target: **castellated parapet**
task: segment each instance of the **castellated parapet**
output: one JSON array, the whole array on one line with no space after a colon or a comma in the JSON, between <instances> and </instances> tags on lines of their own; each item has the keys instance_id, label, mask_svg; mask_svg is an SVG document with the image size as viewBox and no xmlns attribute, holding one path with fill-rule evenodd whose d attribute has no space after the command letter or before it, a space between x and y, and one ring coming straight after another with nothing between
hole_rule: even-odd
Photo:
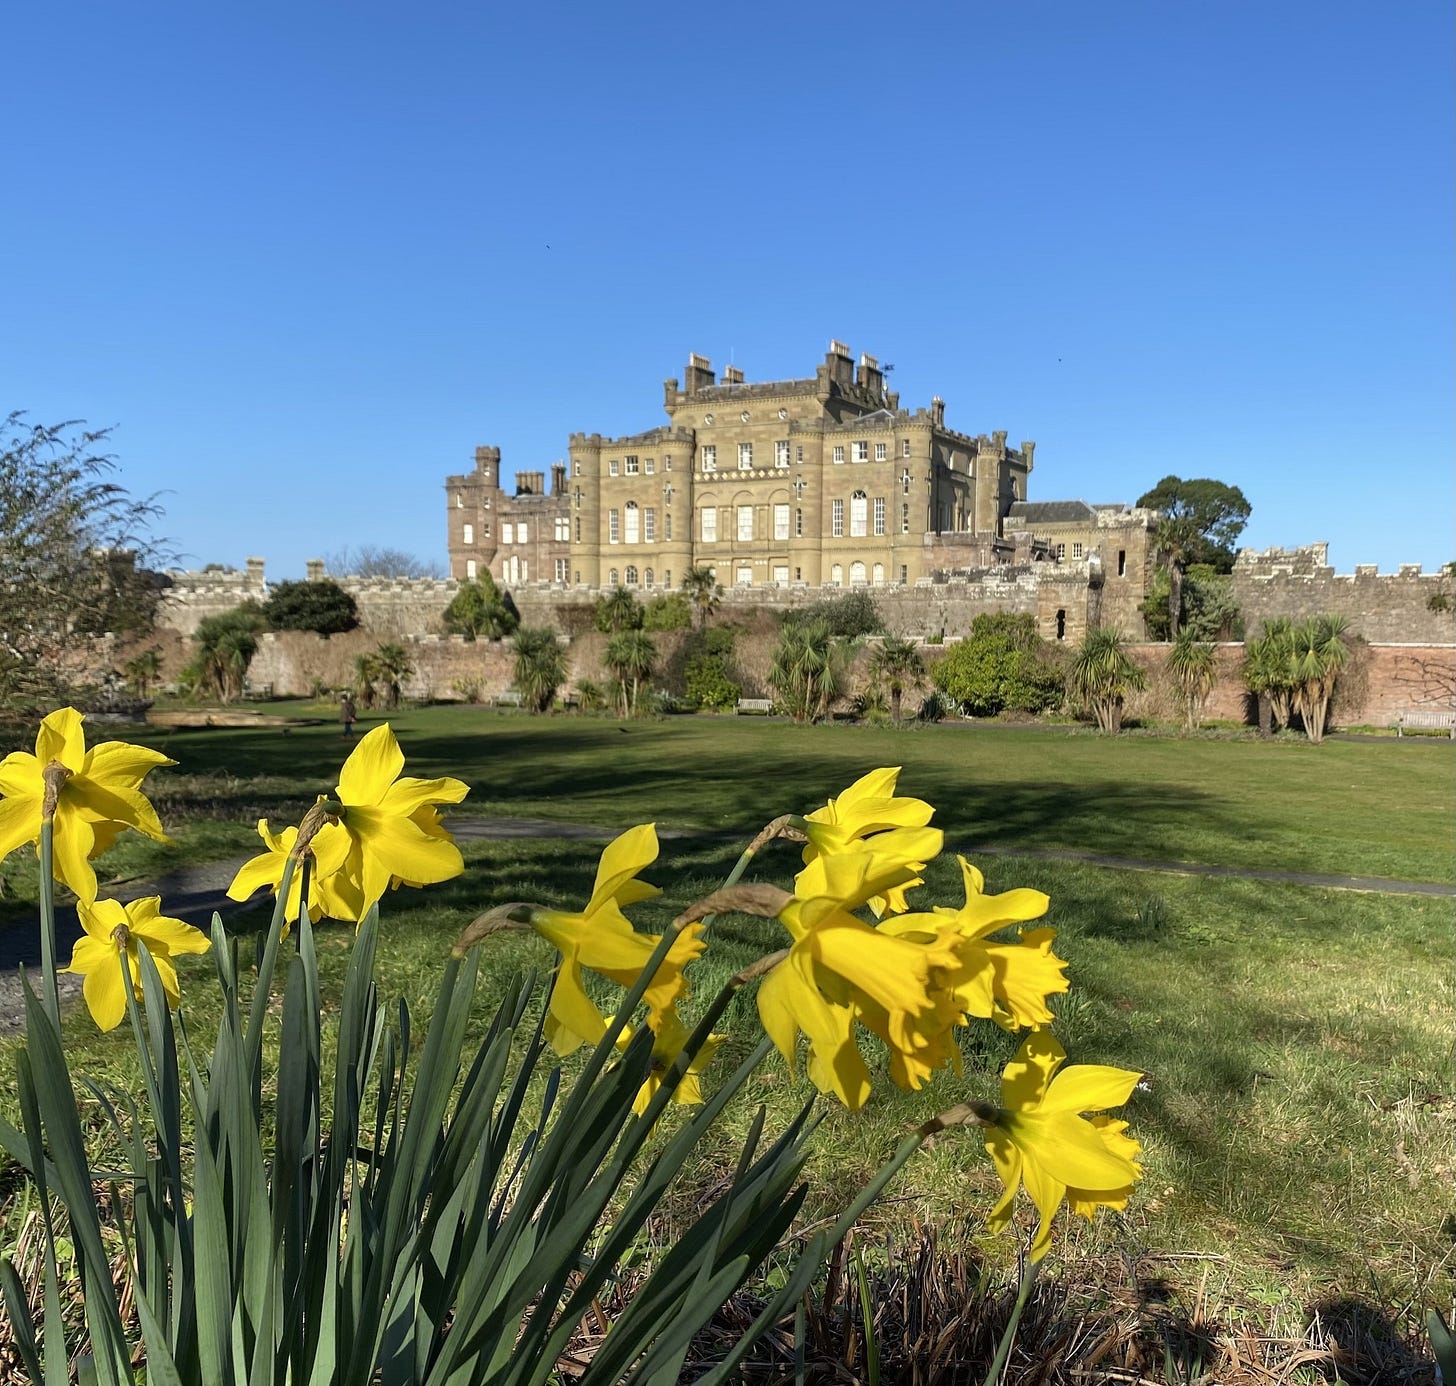
<instances>
[{"instance_id":1,"label":"castellated parapet","mask_svg":"<svg viewBox=\"0 0 1456 1386\"><path fill-rule=\"evenodd\" d=\"M1351 631L1374 643L1449 644L1456 640L1456 614L1431 600L1438 596L1452 597L1450 578L1443 573L1424 573L1420 564L1402 564L1396 573L1380 574L1377 565L1358 565L1353 573L1339 574L1328 563L1328 543L1321 542L1292 548L1246 549L1237 554L1231 582L1249 634L1256 635L1266 620L1280 616L1298 620L1327 613L1344 617Z\"/></svg>"}]
</instances>

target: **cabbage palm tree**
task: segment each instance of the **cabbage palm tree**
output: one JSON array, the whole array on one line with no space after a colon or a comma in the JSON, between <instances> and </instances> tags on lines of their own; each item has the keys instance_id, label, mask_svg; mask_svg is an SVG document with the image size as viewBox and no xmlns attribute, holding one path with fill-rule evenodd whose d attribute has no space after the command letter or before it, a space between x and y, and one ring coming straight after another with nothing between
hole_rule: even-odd
<instances>
[{"instance_id":1,"label":"cabbage palm tree","mask_svg":"<svg viewBox=\"0 0 1456 1386\"><path fill-rule=\"evenodd\" d=\"M1118 631L1108 628L1095 628L1088 631L1072 662L1068 675L1068 692L1089 707L1101 731L1116 735L1120 730L1126 694L1146 686L1146 676L1127 654Z\"/></svg>"},{"instance_id":2,"label":"cabbage palm tree","mask_svg":"<svg viewBox=\"0 0 1456 1386\"><path fill-rule=\"evenodd\" d=\"M873 653L870 663L870 673L874 679L885 687L889 694L892 720L897 725L901 722L902 696L906 689L917 690L924 687L926 672L923 660L917 645L911 641L888 636Z\"/></svg>"},{"instance_id":3,"label":"cabbage palm tree","mask_svg":"<svg viewBox=\"0 0 1456 1386\"><path fill-rule=\"evenodd\" d=\"M618 680L620 692L620 705L625 716L635 715L641 682L651 676L656 660L656 647L650 635L643 630L622 630L609 639L604 655L604 662Z\"/></svg>"},{"instance_id":4,"label":"cabbage palm tree","mask_svg":"<svg viewBox=\"0 0 1456 1386\"><path fill-rule=\"evenodd\" d=\"M699 628L704 626L708 618L718 607L723 589L717 582L713 570L704 564L688 569L683 578L682 589L691 602L696 615L696 621Z\"/></svg>"},{"instance_id":5,"label":"cabbage palm tree","mask_svg":"<svg viewBox=\"0 0 1456 1386\"><path fill-rule=\"evenodd\" d=\"M1289 724L1294 683L1292 664L1292 624L1288 618L1278 617L1266 622L1259 637L1247 643L1243 668L1244 681L1257 698L1260 734L1266 738Z\"/></svg>"},{"instance_id":6,"label":"cabbage palm tree","mask_svg":"<svg viewBox=\"0 0 1456 1386\"><path fill-rule=\"evenodd\" d=\"M773 657L768 680L779 704L796 722L816 721L825 716L842 689L841 667L835 642L827 622L815 620L788 624L782 630Z\"/></svg>"},{"instance_id":7,"label":"cabbage palm tree","mask_svg":"<svg viewBox=\"0 0 1456 1386\"><path fill-rule=\"evenodd\" d=\"M379 644L373 655L376 678L385 683L385 706L390 710L398 708L402 694L402 683L414 675L415 668L406 648L400 644L387 642Z\"/></svg>"},{"instance_id":8,"label":"cabbage palm tree","mask_svg":"<svg viewBox=\"0 0 1456 1386\"><path fill-rule=\"evenodd\" d=\"M1184 704L1185 714L1185 732L1190 735L1197 731L1199 715L1217 680L1217 665L1215 648L1212 644L1197 640L1189 629L1180 631L1167 657L1166 666Z\"/></svg>"},{"instance_id":9,"label":"cabbage palm tree","mask_svg":"<svg viewBox=\"0 0 1456 1386\"><path fill-rule=\"evenodd\" d=\"M554 631L544 627L520 627L515 634L514 686L533 713L544 713L551 708L557 690L566 680L566 665L565 656Z\"/></svg>"},{"instance_id":10,"label":"cabbage palm tree","mask_svg":"<svg viewBox=\"0 0 1456 1386\"><path fill-rule=\"evenodd\" d=\"M1328 709L1336 681L1349 656L1349 648L1343 639L1346 626L1344 618L1337 615L1324 615L1311 618L1294 627L1291 636L1294 710L1298 712L1309 740L1316 744L1322 741L1328 717Z\"/></svg>"}]
</instances>

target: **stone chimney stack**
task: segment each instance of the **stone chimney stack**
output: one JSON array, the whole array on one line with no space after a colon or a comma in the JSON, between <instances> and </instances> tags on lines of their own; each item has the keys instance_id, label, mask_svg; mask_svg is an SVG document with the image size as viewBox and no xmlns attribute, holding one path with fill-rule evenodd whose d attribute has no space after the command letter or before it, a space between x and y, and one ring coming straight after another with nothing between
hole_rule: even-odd
<instances>
[{"instance_id":1,"label":"stone chimney stack","mask_svg":"<svg viewBox=\"0 0 1456 1386\"><path fill-rule=\"evenodd\" d=\"M322 582L326 576L326 566L324 560L315 558L306 561L306 581L311 582Z\"/></svg>"},{"instance_id":2,"label":"stone chimney stack","mask_svg":"<svg viewBox=\"0 0 1456 1386\"><path fill-rule=\"evenodd\" d=\"M831 379L839 384L848 386L854 384L854 363L850 348L845 344L837 340L831 340L825 361Z\"/></svg>"},{"instance_id":3,"label":"stone chimney stack","mask_svg":"<svg viewBox=\"0 0 1456 1386\"><path fill-rule=\"evenodd\" d=\"M723 385L744 384L744 371L733 364L723 369L722 381Z\"/></svg>"},{"instance_id":4,"label":"stone chimney stack","mask_svg":"<svg viewBox=\"0 0 1456 1386\"><path fill-rule=\"evenodd\" d=\"M688 396L695 395L699 390L713 386L716 381L709 359L696 353L690 353L684 379L684 394Z\"/></svg>"},{"instance_id":5,"label":"stone chimney stack","mask_svg":"<svg viewBox=\"0 0 1456 1386\"><path fill-rule=\"evenodd\" d=\"M565 493L566 464L562 462L552 463L551 472L551 494L556 497Z\"/></svg>"}]
</instances>

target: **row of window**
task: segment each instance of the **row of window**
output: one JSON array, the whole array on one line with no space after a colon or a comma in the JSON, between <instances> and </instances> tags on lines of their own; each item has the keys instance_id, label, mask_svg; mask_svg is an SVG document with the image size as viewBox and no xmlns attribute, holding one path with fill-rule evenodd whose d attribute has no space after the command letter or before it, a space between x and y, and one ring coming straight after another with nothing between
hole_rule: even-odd
<instances>
[{"instance_id":1,"label":"row of window","mask_svg":"<svg viewBox=\"0 0 1456 1386\"><path fill-rule=\"evenodd\" d=\"M610 476L615 477L623 474L627 476L655 475L655 459L651 457L641 458L636 455L628 455L622 459L608 459L608 472ZM662 459L663 472L672 471L672 455L664 455ZM573 473L579 475L579 463Z\"/></svg>"},{"instance_id":2,"label":"row of window","mask_svg":"<svg viewBox=\"0 0 1456 1386\"><path fill-rule=\"evenodd\" d=\"M657 511L655 507L640 508L636 502L627 502L624 512L614 507L608 511L608 541L613 544L624 542L629 544L658 542ZM672 537L672 517L670 512L664 512L661 538L669 541ZM578 542L580 538L580 523L578 519ZM625 515L625 528L622 522Z\"/></svg>"},{"instance_id":3,"label":"row of window","mask_svg":"<svg viewBox=\"0 0 1456 1386\"><path fill-rule=\"evenodd\" d=\"M878 586L885 582L885 566L877 561L868 571L864 562L856 560L849 565L849 581L851 586L873 585ZM753 571L751 566L744 564L737 567L735 575L735 585L744 587L753 586ZM787 586L789 582L789 565L775 565L772 569L771 586ZM843 586L845 570L843 564L835 563L830 568L829 585ZM899 581L905 584L908 580L908 567L901 564L899 572ZM802 581L802 570L796 566L794 570L794 581Z\"/></svg>"},{"instance_id":4,"label":"row of window","mask_svg":"<svg viewBox=\"0 0 1456 1386\"><path fill-rule=\"evenodd\" d=\"M1083 544L1075 541L1072 545L1072 557L1080 560L1083 556ZM1066 557L1066 549L1067 547L1065 543L1058 543L1055 550L1057 560L1062 562Z\"/></svg>"},{"instance_id":5,"label":"row of window","mask_svg":"<svg viewBox=\"0 0 1456 1386\"><path fill-rule=\"evenodd\" d=\"M635 565L628 565L625 570L625 586L630 588L644 585L649 588L655 585L653 568L649 567L644 570L642 583L640 585L638 570ZM618 568L608 569L607 585L614 587L620 585ZM663 586L668 588L672 586L671 570L665 570L663 576Z\"/></svg>"},{"instance_id":6,"label":"row of window","mask_svg":"<svg viewBox=\"0 0 1456 1386\"><path fill-rule=\"evenodd\" d=\"M872 504L866 493L859 491L850 498L848 537L884 536L887 532L887 503L885 497L875 497ZM755 506L741 505L736 508L736 537L739 542L754 541ZM772 508L772 538L778 542L790 538L790 505L776 502ZM716 543L718 538L718 508L710 506L700 511L700 540L705 543ZM845 503L841 498L831 501L831 537L845 537ZM794 507L792 519L793 537L802 537L804 532L803 509ZM903 504L901 518L901 533L910 533L909 504Z\"/></svg>"},{"instance_id":7,"label":"row of window","mask_svg":"<svg viewBox=\"0 0 1456 1386\"><path fill-rule=\"evenodd\" d=\"M705 473L717 472L717 445L703 444L701 450L700 470ZM774 443L774 464L776 468L789 468L791 446L789 440L779 440ZM870 459L870 443L866 440L857 440L850 445L852 463L867 463ZM739 469L744 470L753 468L753 445L750 441L737 443ZM885 462L888 458L888 444L876 441L874 447L874 462ZM832 449L832 462L840 466L846 462L845 445L834 445ZM794 447L794 460L800 464L804 461L802 444ZM911 457L911 444L909 439L902 441L902 457Z\"/></svg>"}]
</instances>

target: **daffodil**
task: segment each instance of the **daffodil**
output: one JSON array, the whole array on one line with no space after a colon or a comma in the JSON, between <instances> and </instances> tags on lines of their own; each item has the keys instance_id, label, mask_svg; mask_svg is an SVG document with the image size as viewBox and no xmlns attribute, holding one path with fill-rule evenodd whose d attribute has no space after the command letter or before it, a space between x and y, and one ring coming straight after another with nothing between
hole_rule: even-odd
<instances>
[{"instance_id":1,"label":"daffodil","mask_svg":"<svg viewBox=\"0 0 1456 1386\"><path fill-rule=\"evenodd\" d=\"M119 959L124 956L136 998L143 998L139 946L144 942L156 967L169 1005L176 1007L180 994L173 957L180 954L201 954L208 951L212 942L203 932L181 921L160 914L161 899L155 895L124 904L113 899L78 903L78 913L85 934L75 942L71 964L60 971L84 976L83 993L87 1006L99 1028L106 1032L116 1027L126 1014L126 990Z\"/></svg>"},{"instance_id":2,"label":"daffodil","mask_svg":"<svg viewBox=\"0 0 1456 1386\"><path fill-rule=\"evenodd\" d=\"M316 863L313 888L322 907L333 918L361 921L391 885L401 883L420 886L448 880L464 871L463 857L441 825L436 805L461 801L470 789L457 778L422 779L401 776L405 758L387 722L373 729L361 739L342 767L336 793L339 833L321 829L310 844Z\"/></svg>"},{"instance_id":3,"label":"daffodil","mask_svg":"<svg viewBox=\"0 0 1456 1386\"><path fill-rule=\"evenodd\" d=\"M585 991L582 970L591 970L627 988L635 984L660 941L660 936L635 933L622 908L659 895L659 888L638 879L638 874L656 859L659 849L654 824L631 827L607 846L602 853L591 898L581 912L533 909L530 926L554 945L563 957L549 1001L546 1034L556 1053L567 1054L584 1043L597 1043L605 1028L605 1021ZM687 990L682 968L703 951L699 925L691 925L678 936L644 993L650 1020L666 1012Z\"/></svg>"},{"instance_id":4,"label":"daffodil","mask_svg":"<svg viewBox=\"0 0 1456 1386\"><path fill-rule=\"evenodd\" d=\"M245 901L265 886L277 895L287 861L297 841L299 828L290 826L276 833L271 830L266 819L258 819L257 830L266 847L265 851L250 859L240 867L226 893L234 901ZM299 914L304 872L296 869L292 874L284 916L283 938ZM326 853L330 852L331 840L342 836L343 828L325 823L312 840L314 846L321 844ZM310 889L309 919L316 923L324 912L320 892Z\"/></svg>"},{"instance_id":5,"label":"daffodil","mask_svg":"<svg viewBox=\"0 0 1456 1386\"><path fill-rule=\"evenodd\" d=\"M633 1110L639 1115L645 1112L652 1099L660 1088L668 1071L677 1060L692 1032L682 1021L672 1005L655 1016L655 1023L651 1026L654 1038L648 1075L636 1094ZM699 1105L702 1101L700 1076L709 1064L725 1036L715 1034L708 1037L694 1056L672 1095L673 1102L682 1105ZM625 1052L634 1033L632 1027L625 1027L617 1039L617 1047Z\"/></svg>"},{"instance_id":6,"label":"daffodil","mask_svg":"<svg viewBox=\"0 0 1456 1386\"><path fill-rule=\"evenodd\" d=\"M1126 1102L1142 1076L1136 1072L1098 1065L1078 1065L1058 1070L1066 1055L1050 1031L1039 1030L1029 1034L1003 1073L1000 1105L986 1131L985 1143L1006 1189L987 1219L990 1230L998 1233L1009 1224L1016 1191L1023 1184L1041 1216L1030 1259L1039 1261L1049 1249L1051 1221L1063 1200L1090 1219L1098 1206L1124 1209L1133 1185L1141 1176L1140 1145L1125 1133L1127 1123L1103 1115L1085 1116Z\"/></svg>"},{"instance_id":7,"label":"daffodil","mask_svg":"<svg viewBox=\"0 0 1456 1386\"><path fill-rule=\"evenodd\" d=\"M109 847L123 829L131 827L163 843L168 840L152 806L139 788L149 770L176 762L156 751L112 740L86 748L81 713L66 707L48 715L40 724L33 753L13 751L0 765L0 860L27 842L39 843L50 777L53 797L53 875L87 903L96 900L97 880L90 861Z\"/></svg>"},{"instance_id":8,"label":"daffodil","mask_svg":"<svg viewBox=\"0 0 1456 1386\"><path fill-rule=\"evenodd\" d=\"M795 894L778 915L794 940L785 959L766 975L756 998L765 1032L792 1066L800 1030L809 1040L808 1074L815 1084L856 1111L870 1095L870 1075L853 1035L856 1021L878 1034L891 1049L891 1077L906 1086L917 1087L935 1067L951 1058L947 1035L960 1014L948 985L961 969L956 939L949 934L924 941L897 937L856 918L850 911L904 883L915 869L911 863L928 860L940 851L940 831L922 827L887 831L862 844L858 853L819 856L796 877Z\"/></svg>"},{"instance_id":9,"label":"daffodil","mask_svg":"<svg viewBox=\"0 0 1456 1386\"><path fill-rule=\"evenodd\" d=\"M925 828L934 813L933 806L920 799L894 796L901 767L872 770L822 807L804 816L803 829L808 840L802 856L807 867L820 857L852 853L890 830ZM888 910L903 912L906 908L905 891L922 883L913 872L905 881L885 890L885 894L866 901L877 916ZM914 862L915 872L925 869L925 861Z\"/></svg>"},{"instance_id":10,"label":"daffodil","mask_svg":"<svg viewBox=\"0 0 1456 1386\"><path fill-rule=\"evenodd\" d=\"M964 1015L991 1019L1006 1029L1044 1026L1054 1019L1045 998L1067 991L1066 962L1050 951L1056 932L1048 927L1019 934L1015 942L990 943L988 937L1002 929L1041 917L1050 905L1044 892L1019 888L995 895L985 894L983 873L963 857L959 857L966 902L958 908L938 907L933 911L900 915L882 921L880 930L922 942L951 932L967 945L959 950L963 968L955 983L955 992Z\"/></svg>"}]
</instances>

